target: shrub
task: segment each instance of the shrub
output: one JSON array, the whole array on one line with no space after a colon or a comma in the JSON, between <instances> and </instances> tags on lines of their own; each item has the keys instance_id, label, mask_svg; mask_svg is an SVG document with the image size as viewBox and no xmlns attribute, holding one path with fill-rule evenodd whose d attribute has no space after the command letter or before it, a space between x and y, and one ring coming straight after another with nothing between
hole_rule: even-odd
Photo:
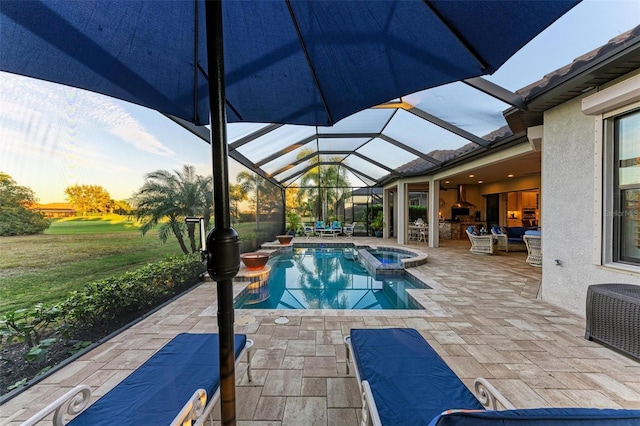
<instances>
[{"instance_id":1,"label":"shrub","mask_svg":"<svg viewBox=\"0 0 640 426\"><path fill-rule=\"evenodd\" d=\"M183 284L195 281L204 268L200 261L199 254L190 254L149 264L134 271L127 272L119 276L107 278L87 284L82 290L73 292L62 304L62 309L65 314L65 318L69 326L76 329L85 329L120 322L131 314L147 310L177 293Z\"/></svg>"},{"instance_id":2,"label":"shrub","mask_svg":"<svg viewBox=\"0 0 640 426\"><path fill-rule=\"evenodd\" d=\"M62 316L59 305L49 306L41 303L30 309L23 309L7 312L0 320L0 342L5 342L9 343L18 342L26 342L29 348L33 348L39 345L42 339L47 333L51 327L59 322Z\"/></svg>"},{"instance_id":3,"label":"shrub","mask_svg":"<svg viewBox=\"0 0 640 426\"><path fill-rule=\"evenodd\" d=\"M427 207L425 206L409 206L409 222L413 222L420 218L426 221L427 219Z\"/></svg>"}]
</instances>

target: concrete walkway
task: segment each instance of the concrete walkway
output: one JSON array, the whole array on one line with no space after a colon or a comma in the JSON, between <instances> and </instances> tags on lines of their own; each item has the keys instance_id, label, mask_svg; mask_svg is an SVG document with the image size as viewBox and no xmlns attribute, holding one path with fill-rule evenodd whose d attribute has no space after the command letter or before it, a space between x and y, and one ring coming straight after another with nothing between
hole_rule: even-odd
<instances>
[{"instance_id":1,"label":"concrete walkway","mask_svg":"<svg viewBox=\"0 0 640 426\"><path fill-rule=\"evenodd\" d=\"M471 386L475 377L486 377L517 407L573 406L580 407L640 408L640 364L613 351L584 339L584 318L537 299L542 271L525 263L526 253L503 253L493 256L470 254L468 241L446 241L441 248L430 249L423 243L414 242L408 245L429 254L429 262L410 270L433 288L417 295L427 309L410 311L260 310L236 310L236 333L247 333L255 342L252 358L253 382L247 382L244 362L237 369L237 417L239 425L254 426L281 425L356 425L360 415L360 398L355 378L345 373L345 351L342 341L352 327L411 327L417 329L467 385ZM209 281L44 380L0 407L0 424L18 424L77 384L88 384L98 399L179 332L217 332L215 284ZM393 245L392 240L355 238L358 243ZM286 316L290 323L281 326L273 322L281 316Z\"/></svg>"}]
</instances>

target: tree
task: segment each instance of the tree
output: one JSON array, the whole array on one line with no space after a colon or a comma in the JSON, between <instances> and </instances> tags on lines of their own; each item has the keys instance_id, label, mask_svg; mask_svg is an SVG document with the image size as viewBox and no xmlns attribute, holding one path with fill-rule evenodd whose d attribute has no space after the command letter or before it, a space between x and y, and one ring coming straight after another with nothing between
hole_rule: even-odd
<instances>
[{"instance_id":1,"label":"tree","mask_svg":"<svg viewBox=\"0 0 640 426\"><path fill-rule=\"evenodd\" d=\"M280 187L272 184L258 175L247 171L242 171L237 176L238 183L246 193L253 193L253 197L250 199L251 205L255 208L256 218L256 229L260 228L260 216L270 215L274 212L281 210L282 202L282 192Z\"/></svg>"},{"instance_id":2,"label":"tree","mask_svg":"<svg viewBox=\"0 0 640 426\"><path fill-rule=\"evenodd\" d=\"M195 226L186 226L185 221L186 216L201 216L205 218L205 228L207 228L212 212L212 182L210 177L205 178L196 174L193 166L185 165L181 171L170 172L165 170L159 170L146 174L143 186L131 199L135 207L135 216L142 221L141 231L144 236L154 226L159 225L158 234L161 241L165 242L172 233L176 238L184 254L190 253L184 241L184 234L186 230L192 253L197 250L195 242Z\"/></svg>"},{"instance_id":3,"label":"tree","mask_svg":"<svg viewBox=\"0 0 640 426\"><path fill-rule=\"evenodd\" d=\"M293 211L300 214L301 205L300 198L300 193L299 195L300 190L298 186L292 185L286 189L285 201L286 207L288 211Z\"/></svg>"},{"instance_id":4,"label":"tree","mask_svg":"<svg viewBox=\"0 0 640 426\"><path fill-rule=\"evenodd\" d=\"M65 193L67 196L67 200L77 208L82 214L82 216L86 216L88 212L101 213L108 212L111 201L111 197L107 190L98 185L80 185L76 184L65 189Z\"/></svg>"},{"instance_id":5,"label":"tree","mask_svg":"<svg viewBox=\"0 0 640 426\"><path fill-rule=\"evenodd\" d=\"M233 215L236 221L239 221L239 214L238 205L239 203L248 199L248 193L244 186L238 183L238 184L229 184L230 196L231 201L233 204Z\"/></svg>"},{"instance_id":6,"label":"tree","mask_svg":"<svg viewBox=\"0 0 640 426\"><path fill-rule=\"evenodd\" d=\"M50 226L50 223L41 212L30 210L36 202L36 198L34 192L28 187L20 186L6 173L0 172L0 236L24 235L41 233Z\"/></svg>"},{"instance_id":7,"label":"tree","mask_svg":"<svg viewBox=\"0 0 640 426\"><path fill-rule=\"evenodd\" d=\"M255 208L256 216L256 229L260 229L260 184L258 175L247 171L241 171L237 176L237 180L243 191L247 194L253 191L254 197L252 203Z\"/></svg>"},{"instance_id":8,"label":"tree","mask_svg":"<svg viewBox=\"0 0 640 426\"><path fill-rule=\"evenodd\" d=\"M111 200L110 204L110 208L111 212L116 214L123 215L130 215L133 211L133 207L125 200Z\"/></svg>"},{"instance_id":9,"label":"tree","mask_svg":"<svg viewBox=\"0 0 640 426\"><path fill-rule=\"evenodd\" d=\"M301 203L305 197L316 217L327 221L329 217L329 207L332 207L332 213L337 216L337 211L340 201L348 195L348 191L344 191L349 185L346 175L346 169L337 165L317 165L310 169L302 176L299 194ZM298 154L298 158L303 158L309 155L310 150L303 150ZM314 157L309 161L313 164L318 162L318 158ZM338 162L342 159L336 156L332 161Z\"/></svg>"}]
</instances>

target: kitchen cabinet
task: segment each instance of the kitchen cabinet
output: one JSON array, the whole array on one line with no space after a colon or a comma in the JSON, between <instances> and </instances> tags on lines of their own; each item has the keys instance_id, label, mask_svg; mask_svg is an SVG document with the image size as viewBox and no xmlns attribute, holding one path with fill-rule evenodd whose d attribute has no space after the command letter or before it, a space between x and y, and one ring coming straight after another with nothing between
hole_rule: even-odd
<instances>
[{"instance_id":1,"label":"kitchen cabinet","mask_svg":"<svg viewBox=\"0 0 640 426\"><path fill-rule=\"evenodd\" d=\"M510 192L512 193L508 193L507 204L507 210L510 211L516 211L520 210L520 193L516 192Z\"/></svg>"},{"instance_id":2,"label":"kitchen cabinet","mask_svg":"<svg viewBox=\"0 0 640 426\"><path fill-rule=\"evenodd\" d=\"M528 191L524 192L523 191L521 195L522 197L522 207L525 208L530 208L537 209L538 207L538 192Z\"/></svg>"}]
</instances>

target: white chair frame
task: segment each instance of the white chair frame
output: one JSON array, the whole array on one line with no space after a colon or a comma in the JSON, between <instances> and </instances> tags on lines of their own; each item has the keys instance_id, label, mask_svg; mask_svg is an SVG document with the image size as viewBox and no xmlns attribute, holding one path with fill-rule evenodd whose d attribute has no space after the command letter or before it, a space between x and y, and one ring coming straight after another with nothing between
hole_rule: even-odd
<instances>
[{"instance_id":1,"label":"white chair frame","mask_svg":"<svg viewBox=\"0 0 640 426\"><path fill-rule=\"evenodd\" d=\"M471 243L472 244L470 250L472 253L481 254L494 254L494 235L475 235L471 234L467 229L466 232Z\"/></svg>"},{"instance_id":2,"label":"white chair frame","mask_svg":"<svg viewBox=\"0 0 640 426\"><path fill-rule=\"evenodd\" d=\"M347 238L353 238L353 235L355 228L357 222L354 222L349 225L345 225L343 228L343 233L346 237Z\"/></svg>"},{"instance_id":3,"label":"white chair frame","mask_svg":"<svg viewBox=\"0 0 640 426\"><path fill-rule=\"evenodd\" d=\"M542 267L542 251L541 236L533 235L528 235L524 234L523 239L527 247L528 255L525 261L532 266L538 267Z\"/></svg>"}]
</instances>

